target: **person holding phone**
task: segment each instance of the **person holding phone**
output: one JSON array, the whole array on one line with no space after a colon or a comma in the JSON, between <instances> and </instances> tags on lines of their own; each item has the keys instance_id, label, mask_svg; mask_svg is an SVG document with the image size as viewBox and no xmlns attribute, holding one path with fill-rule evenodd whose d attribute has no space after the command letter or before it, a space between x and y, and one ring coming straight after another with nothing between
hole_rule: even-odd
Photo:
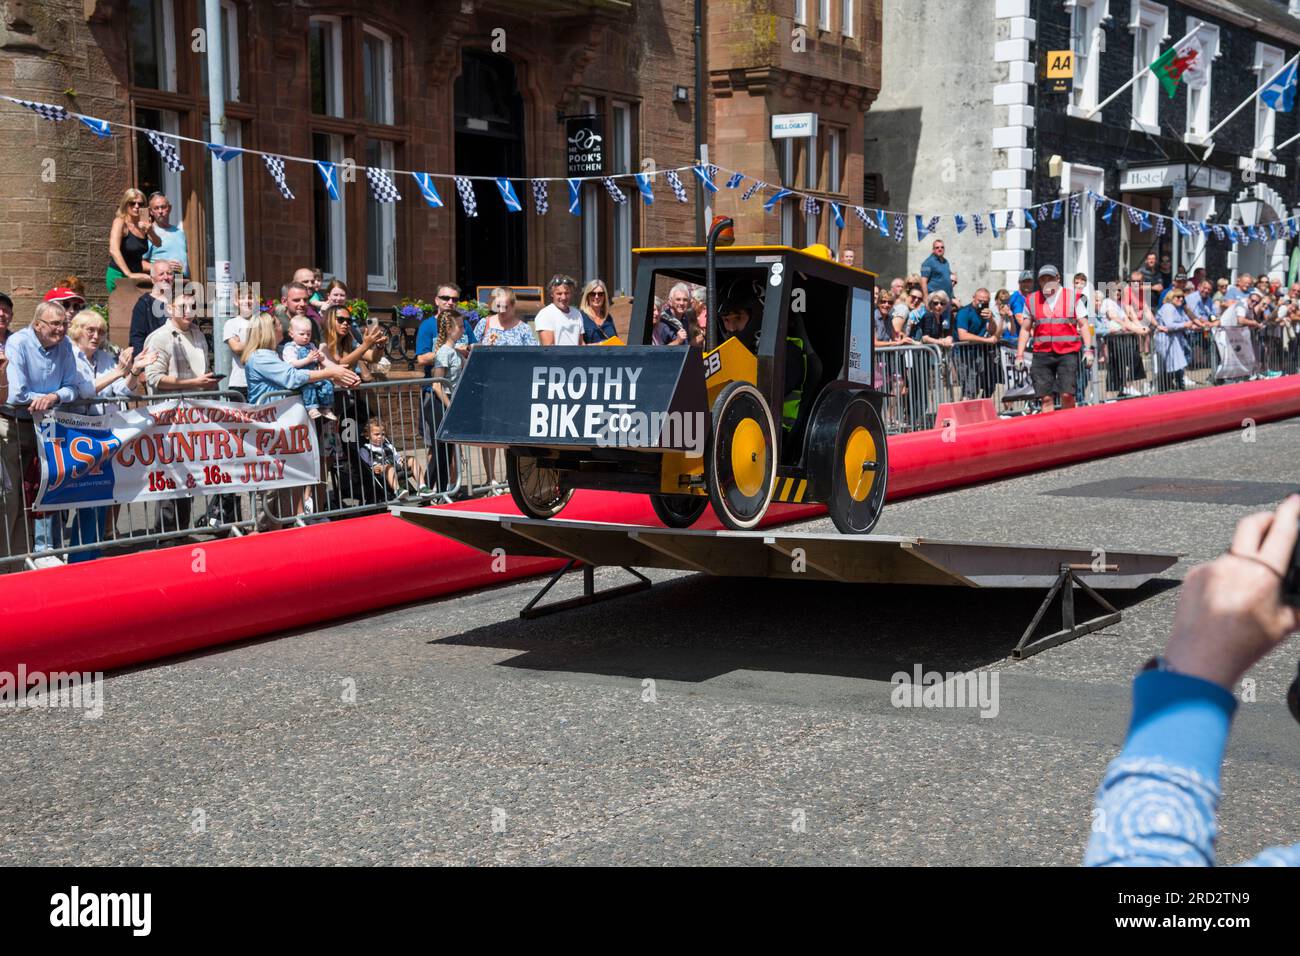
<instances>
[{"instance_id":1,"label":"person holding phone","mask_svg":"<svg viewBox=\"0 0 1300 956\"><path fill-rule=\"evenodd\" d=\"M1295 565L1300 511L1300 494L1288 497L1275 511L1253 514L1239 521L1228 551L1213 561L1193 568L1184 580L1165 654L1150 659L1133 682L1133 715L1124 749L1106 770L1093 810L1093 831L1084 860L1086 866L1214 866L1216 818L1224 753L1237 702L1233 692L1248 670L1300 629L1300 597L1283 586ZM1253 865L1300 866L1300 844L1266 850L1249 862ZM1295 684L1288 700L1293 716L1300 720Z\"/></svg>"},{"instance_id":2,"label":"person holding phone","mask_svg":"<svg viewBox=\"0 0 1300 956\"><path fill-rule=\"evenodd\" d=\"M128 188L124 193L113 221L108 242L109 260L105 275L107 290L111 294L119 283L125 279L138 282L152 279L143 262L144 258L153 248L161 245L161 238L154 228L144 194L138 189Z\"/></svg>"}]
</instances>

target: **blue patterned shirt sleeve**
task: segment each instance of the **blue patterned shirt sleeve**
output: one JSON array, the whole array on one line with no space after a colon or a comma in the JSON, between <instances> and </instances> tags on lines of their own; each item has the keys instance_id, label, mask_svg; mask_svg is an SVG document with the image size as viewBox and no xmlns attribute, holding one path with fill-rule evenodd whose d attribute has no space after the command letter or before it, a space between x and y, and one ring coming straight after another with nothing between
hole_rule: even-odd
<instances>
[{"instance_id":1,"label":"blue patterned shirt sleeve","mask_svg":"<svg viewBox=\"0 0 1300 956\"><path fill-rule=\"evenodd\" d=\"M1212 866L1215 862L1216 819L1221 765L1236 701L1227 690L1206 680L1168 672L1152 671L1141 674L1134 682L1134 712L1124 750L1108 767L1094 805L1092 834L1084 861L1085 866ZM1300 865L1300 846L1270 848L1247 864L1265 866Z\"/></svg>"}]
</instances>

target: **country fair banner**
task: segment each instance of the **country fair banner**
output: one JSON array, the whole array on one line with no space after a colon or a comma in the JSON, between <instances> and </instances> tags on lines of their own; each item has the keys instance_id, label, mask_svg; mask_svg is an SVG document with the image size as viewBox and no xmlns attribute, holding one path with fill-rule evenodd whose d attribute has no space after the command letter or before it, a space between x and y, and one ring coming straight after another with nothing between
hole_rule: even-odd
<instances>
[{"instance_id":1,"label":"country fair banner","mask_svg":"<svg viewBox=\"0 0 1300 956\"><path fill-rule=\"evenodd\" d=\"M224 401L172 400L131 409L109 408L104 415L86 415L56 410L43 416L37 424L41 484L34 508L45 511L170 499L205 494L251 492L319 483L320 463L315 432L300 398L290 397L274 403L257 406Z\"/></svg>"}]
</instances>

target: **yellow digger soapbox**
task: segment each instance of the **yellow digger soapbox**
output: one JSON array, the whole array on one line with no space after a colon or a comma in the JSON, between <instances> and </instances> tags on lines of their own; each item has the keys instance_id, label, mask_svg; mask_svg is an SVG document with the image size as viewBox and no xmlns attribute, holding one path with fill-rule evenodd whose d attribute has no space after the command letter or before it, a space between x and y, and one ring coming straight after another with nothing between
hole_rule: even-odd
<instances>
[{"instance_id":1,"label":"yellow digger soapbox","mask_svg":"<svg viewBox=\"0 0 1300 956\"><path fill-rule=\"evenodd\" d=\"M885 499L888 468L881 393L873 385L873 273L835 263L823 247L716 246L730 222L715 224L705 248L636 249L636 283L627 344L607 347L476 347L465 367L437 437L447 443L506 446L508 484L515 503L528 518L550 518L560 513L578 487L650 494L657 517L672 528L690 527L710 502L723 525L736 531L755 528L772 502L825 502L835 526L843 533L866 534L876 525ZM705 284L708 303L708 334L704 348L654 344L656 299L667 303L677 283Z\"/></svg>"}]
</instances>

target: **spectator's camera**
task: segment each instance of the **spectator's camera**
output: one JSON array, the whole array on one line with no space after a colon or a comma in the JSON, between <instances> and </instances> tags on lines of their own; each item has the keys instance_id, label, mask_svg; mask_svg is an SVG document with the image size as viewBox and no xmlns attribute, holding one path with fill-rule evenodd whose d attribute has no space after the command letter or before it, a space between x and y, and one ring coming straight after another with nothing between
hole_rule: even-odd
<instances>
[{"instance_id":1,"label":"spectator's camera","mask_svg":"<svg viewBox=\"0 0 1300 956\"><path fill-rule=\"evenodd\" d=\"M1292 554L1290 564L1283 583L1283 601L1294 607L1300 607L1300 525L1298 525L1298 538Z\"/></svg>"}]
</instances>

